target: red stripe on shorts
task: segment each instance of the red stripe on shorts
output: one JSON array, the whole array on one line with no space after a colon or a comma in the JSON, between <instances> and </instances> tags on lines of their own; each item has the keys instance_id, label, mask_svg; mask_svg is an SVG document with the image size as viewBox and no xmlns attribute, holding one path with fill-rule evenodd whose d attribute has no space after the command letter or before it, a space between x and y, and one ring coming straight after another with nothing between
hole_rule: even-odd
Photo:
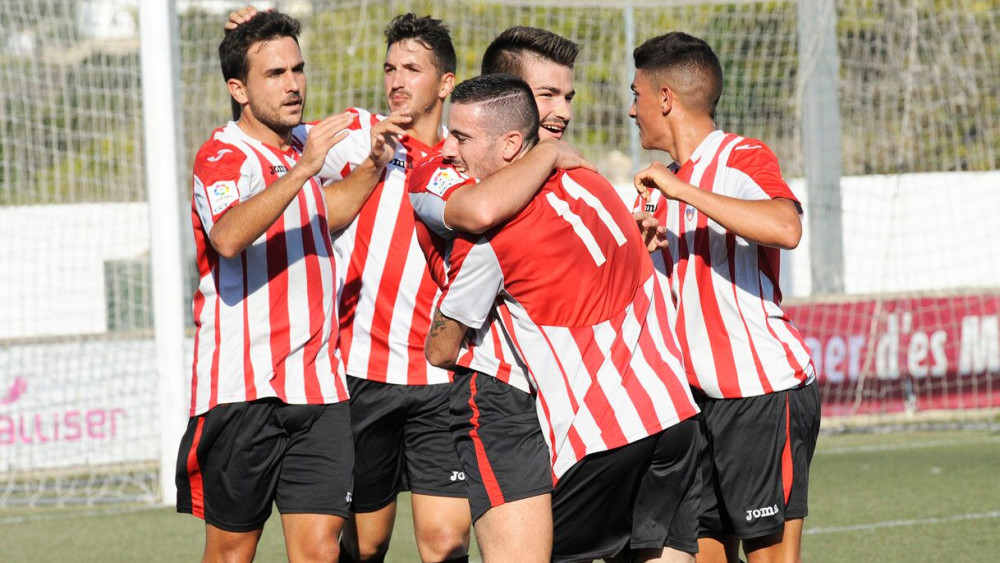
<instances>
[{"instance_id":1,"label":"red stripe on shorts","mask_svg":"<svg viewBox=\"0 0 1000 563\"><path fill-rule=\"evenodd\" d=\"M792 460L791 445L790 422L790 409L787 391L785 395L786 401L786 438L783 450L781 463L783 487L785 505L787 506L791 491L794 474L794 470Z\"/></svg>"},{"instance_id":2,"label":"red stripe on shorts","mask_svg":"<svg viewBox=\"0 0 1000 563\"><path fill-rule=\"evenodd\" d=\"M473 414L470 420L472 427L470 436L474 444L479 471L489 498L491 507L499 506L505 503L503 495L485 451L484 445L478 432L479 426L479 409L475 402L476 392L477 392L475 374L470 377L470 398L468 403L472 410Z\"/></svg>"},{"instance_id":3,"label":"red stripe on shorts","mask_svg":"<svg viewBox=\"0 0 1000 563\"><path fill-rule=\"evenodd\" d=\"M193 440L192 445L188 453L187 462L187 469L191 498L192 515L204 519L204 487L201 470L197 457L197 451L200 441L206 416L202 416L198 418L196 431Z\"/></svg>"}]
</instances>

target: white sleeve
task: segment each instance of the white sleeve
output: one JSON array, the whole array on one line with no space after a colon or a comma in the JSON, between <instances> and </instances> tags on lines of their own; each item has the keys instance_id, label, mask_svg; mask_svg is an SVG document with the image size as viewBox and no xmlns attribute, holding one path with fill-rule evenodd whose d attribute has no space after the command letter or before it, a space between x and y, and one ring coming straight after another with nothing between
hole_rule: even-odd
<instances>
[{"instance_id":1,"label":"white sleeve","mask_svg":"<svg viewBox=\"0 0 1000 563\"><path fill-rule=\"evenodd\" d=\"M474 329L479 329L487 322L494 307L497 295L503 290L503 274L498 260L488 240L483 236L472 246L464 257L452 263L449 273L450 281L441 299L439 307L442 314Z\"/></svg>"},{"instance_id":2,"label":"white sleeve","mask_svg":"<svg viewBox=\"0 0 1000 563\"><path fill-rule=\"evenodd\" d=\"M324 185L341 180L363 162L369 156L371 149L370 132L366 129L351 130L347 137L331 148L318 175L319 179Z\"/></svg>"}]
</instances>

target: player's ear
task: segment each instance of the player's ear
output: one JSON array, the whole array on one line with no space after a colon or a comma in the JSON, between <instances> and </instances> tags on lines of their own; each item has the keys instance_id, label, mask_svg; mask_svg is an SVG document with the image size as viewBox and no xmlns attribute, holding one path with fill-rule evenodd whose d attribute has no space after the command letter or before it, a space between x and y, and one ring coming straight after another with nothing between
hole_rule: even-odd
<instances>
[{"instance_id":1,"label":"player's ear","mask_svg":"<svg viewBox=\"0 0 1000 563\"><path fill-rule=\"evenodd\" d=\"M502 156L504 161L509 162L513 161L521 152L524 146L524 139L522 135L519 131L510 131L503 136Z\"/></svg>"},{"instance_id":2,"label":"player's ear","mask_svg":"<svg viewBox=\"0 0 1000 563\"><path fill-rule=\"evenodd\" d=\"M661 109L661 113L665 116L669 114L675 101L674 92L668 85L662 85L659 92Z\"/></svg>"},{"instance_id":3,"label":"player's ear","mask_svg":"<svg viewBox=\"0 0 1000 563\"><path fill-rule=\"evenodd\" d=\"M439 80L439 88L438 95L439 99L444 100L448 97L454 88L455 78L454 73L447 72L442 75Z\"/></svg>"},{"instance_id":4,"label":"player's ear","mask_svg":"<svg viewBox=\"0 0 1000 563\"><path fill-rule=\"evenodd\" d=\"M227 81L227 87L231 96L236 102L242 106L249 102L247 97L245 84L240 79L232 78Z\"/></svg>"}]
</instances>

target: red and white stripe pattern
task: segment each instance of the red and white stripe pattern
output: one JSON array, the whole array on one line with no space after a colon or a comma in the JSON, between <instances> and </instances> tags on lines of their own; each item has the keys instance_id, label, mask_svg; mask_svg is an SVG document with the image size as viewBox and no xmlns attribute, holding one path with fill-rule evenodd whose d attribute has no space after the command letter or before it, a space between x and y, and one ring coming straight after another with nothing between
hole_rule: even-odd
<instances>
[{"instance_id":1,"label":"red and white stripe pattern","mask_svg":"<svg viewBox=\"0 0 1000 563\"><path fill-rule=\"evenodd\" d=\"M200 280L194 299L195 340L190 412L192 417L220 404L274 397L291 404L318 404L339 402L348 398L343 366L335 345L337 339L335 278L336 270L326 217L326 204L320 183L313 177L272 226L239 255L227 260L217 254L208 237L216 221L230 208L260 193L292 167L301 153L299 147L281 151L249 137L233 122L215 131L196 156L193 178L192 218Z\"/></svg>"},{"instance_id":2,"label":"red and white stripe pattern","mask_svg":"<svg viewBox=\"0 0 1000 563\"><path fill-rule=\"evenodd\" d=\"M446 383L451 380L447 371L430 365L424 357L424 343L429 329L433 307L439 290L431 275L417 239L413 210L406 192L406 178L415 165L434 150L409 136L401 143L379 182L356 218L345 228L333 236L340 267L345 271L340 306L340 349L349 376L387 383L413 385ZM369 131L382 117L358 108L351 108L358 117L351 126L352 132L330 151L323 171L324 181L338 180L345 176L366 158L370 150Z\"/></svg>"},{"instance_id":3,"label":"red and white stripe pattern","mask_svg":"<svg viewBox=\"0 0 1000 563\"><path fill-rule=\"evenodd\" d=\"M452 166L446 163L439 151L431 155L409 175L407 187L412 205L419 220L417 224L419 242L436 281L443 286L446 282L452 241L455 234L444 222L444 208L448 199L456 189L477 183L476 179L465 176ZM495 314L488 323L473 332L463 344L456 364L494 377L527 393L532 393L526 369L520 361L513 347L512 341L500 321L499 316Z\"/></svg>"},{"instance_id":4,"label":"red and white stripe pattern","mask_svg":"<svg viewBox=\"0 0 1000 563\"><path fill-rule=\"evenodd\" d=\"M537 390L536 410L551 453L555 479L586 455L615 448L656 433L698 413L689 388L684 379L679 348L666 320L670 304L656 280L650 259L630 214L606 179L584 169L555 173L527 207L504 226L481 237L459 236L454 242L449 283L440 305L443 314L477 328L489 318L497 294L504 302L498 313Z\"/></svg>"},{"instance_id":5,"label":"red and white stripe pattern","mask_svg":"<svg viewBox=\"0 0 1000 563\"><path fill-rule=\"evenodd\" d=\"M815 380L815 369L802 336L782 309L779 281L780 254L778 249L755 244L735 235L691 206L665 198L653 190L647 207L668 230L670 244L656 261L657 267L669 280L669 286L678 306L675 329L683 350L689 382L712 398L735 398L755 396L798 387ZM713 193L746 200L785 198L798 202L782 178L776 156L762 141L716 131L706 138L676 174L680 179Z\"/></svg>"}]
</instances>

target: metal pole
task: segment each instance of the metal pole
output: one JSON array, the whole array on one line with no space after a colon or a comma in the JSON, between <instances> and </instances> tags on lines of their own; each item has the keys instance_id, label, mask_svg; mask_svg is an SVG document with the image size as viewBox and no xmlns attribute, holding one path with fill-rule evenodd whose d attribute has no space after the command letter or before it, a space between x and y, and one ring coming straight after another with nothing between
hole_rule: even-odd
<instances>
[{"instance_id":1,"label":"metal pole","mask_svg":"<svg viewBox=\"0 0 1000 563\"><path fill-rule=\"evenodd\" d=\"M625 60L626 78L625 91L628 92L635 73L633 54L636 44L634 8L629 1L623 10L625 29ZM631 174L638 173L640 165L640 146L637 126L629 121L629 154L631 165Z\"/></svg>"},{"instance_id":2,"label":"metal pole","mask_svg":"<svg viewBox=\"0 0 1000 563\"><path fill-rule=\"evenodd\" d=\"M141 67L144 134L144 166L148 197L151 238L151 259L158 396L158 418L160 429L159 484L160 501L167 504L175 503L174 467L180 439L185 429L187 414L184 402L184 329L180 219L178 191L178 140L180 136L177 115L176 17L173 0L144 0L140 5Z\"/></svg>"},{"instance_id":3,"label":"metal pole","mask_svg":"<svg viewBox=\"0 0 1000 563\"><path fill-rule=\"evenodd\" d=\"M805 219L809 226L810 235L812 295L840 293L844 291L844 278L840 181L842 172L838 83L839 59L837 49L835 0L798 0L800 100L802 110L801 137L804 169L809 196Z\"/></svg>"}]
</instances>

